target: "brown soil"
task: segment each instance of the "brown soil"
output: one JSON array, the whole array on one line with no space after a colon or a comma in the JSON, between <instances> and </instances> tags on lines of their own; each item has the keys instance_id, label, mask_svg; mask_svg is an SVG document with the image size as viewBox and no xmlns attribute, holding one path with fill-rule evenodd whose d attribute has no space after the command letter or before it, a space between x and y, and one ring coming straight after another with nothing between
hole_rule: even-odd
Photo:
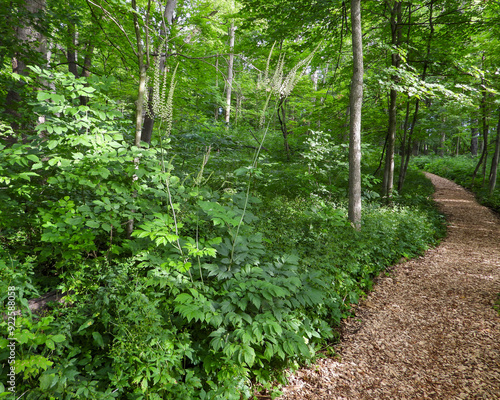
<instances>
[{"instance_id":1,"label":"brown soil","mask_svg":"<svg viewBox=\"0 0 500 400\"><path fill-rule=\"evenodd\" d=\"M314 365L296 372L290 379L279 400L328 399L332 400L419 399L459 400L464 399L500 399L500 317L493 307L500 291L500 220L491 211L477 203L472 195L454 183L432 174L427 174L436 188L435 199L446 216L449 224L448 235L439 247L428 251L420 258L397 265L389 277L383 277L359 307L356 318L345 321L343 328L343 339L338 349L340 357L336 359L323 359Z\"/></svg>"}]
</instances>

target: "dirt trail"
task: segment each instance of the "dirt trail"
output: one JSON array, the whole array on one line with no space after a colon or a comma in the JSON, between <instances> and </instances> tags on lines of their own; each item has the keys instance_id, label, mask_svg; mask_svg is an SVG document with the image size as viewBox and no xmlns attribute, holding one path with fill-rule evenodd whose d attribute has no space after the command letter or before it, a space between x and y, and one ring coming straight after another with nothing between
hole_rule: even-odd
<instances>
[{"instance_id":1,"label":"dirt trail","mask_svg":"<svg viewBox=\"0 0 500 400\"><path fill-rule=\"evenodd\" d=\"M335 400L366 400L385 399L389 400L424 399L454 400L467 399L500 399L500 318L493 305L500 291L500 220L491 211L477 203L472 195L456 184L438 176L427 174L436 188L435 198L446 215L449 225L447 238L435 249L430 250L422 257L396 266L391 276L381 278L374 290L360 306L356 318L346 322L343 329L344 339L339 347L341 359L326 359L307 369L300 370L292 377L280 400L330 399Z\"/></svg>"}]
</instances>

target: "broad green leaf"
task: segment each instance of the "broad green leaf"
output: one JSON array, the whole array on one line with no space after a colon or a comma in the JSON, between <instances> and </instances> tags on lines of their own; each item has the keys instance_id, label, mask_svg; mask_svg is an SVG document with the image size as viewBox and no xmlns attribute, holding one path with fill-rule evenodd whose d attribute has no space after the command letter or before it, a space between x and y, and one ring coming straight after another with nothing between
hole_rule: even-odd
<instances>
[{"instance_id":1,"label":"broad green leaf","mask_svg":"<svg viewBox=\"0 0 500 400\"><path fill-rule=\"evenodd\" d=\"M98 221L92 220L87 220L86 222L86 226L90 227L91 228L96 228L96 229L100 227L100 223Z\"/></svg>"},{"instance_id":2,"label":"broad green leaf","mask_svg":"<svg viewBox=\"0 0 500 400\"><path fill-rule=\"evenodd\" d=\"M51 336L52 341L56 343L60 343L65 341L66 339L65 335L61 334L56 334L58 335Z\"/></svg>"},{"instance_id":3,"label":"broad green leaf","mask_svg":"<svg viewBox=\"0 0 500 400\"><path fill-rule=\"evenodd\" d=\"M94 339L98 345L98 346L103 347L104 347L104 342L102 337L100 333L95 331L91 333Z\"/></svg>"},{"instance_id":4,"label":"broad green leaf","mask_svg":"<svg viewBox=\"0 0 500 400\"><path fill-rule=\"evenodd\" d=\"M50 99L52 94L47 92L41 91L40 90L37 94L37 100L39 101L43 101L49 99Z\"/></svg>"},{"instance_id":5,"label":"broad green leaf","mask_svg":"<svg viewBox=\"0 0 500 400\"><path fill-rule=\"evenodd\" d=\"M94 322L94 320L92 319L90 319L81 325L77 332L80 332L86 329L91 326Z\"/></svg>"},{"instance_id":6,"label":"broad green leaf","mask_svg":"<svg viewBox=\"0 0 500 400\"><path fill-rule=\"evenodd\" d=\"M43 374L40 378L40 389L45 391L47 390L56 384L58 380L57 376L53 373L51 374Z\"/></svg>"}]
</instances>

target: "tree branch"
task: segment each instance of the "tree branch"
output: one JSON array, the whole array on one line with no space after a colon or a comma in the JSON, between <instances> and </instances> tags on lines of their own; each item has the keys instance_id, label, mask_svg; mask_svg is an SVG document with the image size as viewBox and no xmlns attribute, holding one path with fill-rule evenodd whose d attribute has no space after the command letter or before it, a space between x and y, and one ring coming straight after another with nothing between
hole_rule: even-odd
<instances>
[{"instance_id":1,"label":"tree branch","mask_svg":"<svg viewBox=\"0 0 500 400\"><path fill-rule=\"evenodd\" d=\"M108 11L103 7L95 3L91 0L86 0L86 2L91 4L101 9L108 18L120 29L125 36L130 45L131 49L137 57L137 52L129 37L127 33L121 24L114 18L113 17L109 11Z\"/></svg>"}]
</instances>

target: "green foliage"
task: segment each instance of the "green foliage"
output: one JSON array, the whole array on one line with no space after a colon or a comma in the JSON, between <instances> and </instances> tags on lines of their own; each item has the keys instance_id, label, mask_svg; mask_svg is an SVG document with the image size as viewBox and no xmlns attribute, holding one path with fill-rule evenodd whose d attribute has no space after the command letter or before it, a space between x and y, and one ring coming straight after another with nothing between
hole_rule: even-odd
<instances>
[{"instance_id":1,"label":"green foliage","mask_svg":"<svg viewBox=\"0 0 500 400\"><path fill-rule=\"evenodd\" d=\"M419 190L399 195L393 208L380 207L372 191L378 180L368 175L363 175L365 211L361 233L348 224L344 205L346 189L346 145L336 144L332 136L314 132L305 140L297 139L297 160L285 164L268 154L251 163L251 156L240 148L242 138L226 138L217 124L192 128L187 141L175 136L171 142L136 148L128 132L134 131L107 93L109 85L34 68L35 75L55 89L39 90L31 106L44 120L25 141L3 146L0 155L0 199L5 206L0 211L2 294L8 285L17 286L17 306L26 316L18 319L15 333L19 351L18 389L27 392L26 399L187 399L250 399L254 382L269 388L274 381L283 382L282 371L314 358L319 350L337 336L335 329L356 301L371 288L373 277L394 261L421 253L436 236L440 219L428 211L429 187L413 176ZM66 293L66 304L49 304L41 316L29 314L27 300L56 288ZM208 145L218 146L212 162L198 151ZM0 373L5 374L7 352L2 352ZM129 237L125 228L132 219L135 228ZM369 161L373 150L368 146L363 149ZM7 333L7 324L0 324L1 333ZM82 106L81 95L88 99Z\"/></svg>"}]
</instances>

